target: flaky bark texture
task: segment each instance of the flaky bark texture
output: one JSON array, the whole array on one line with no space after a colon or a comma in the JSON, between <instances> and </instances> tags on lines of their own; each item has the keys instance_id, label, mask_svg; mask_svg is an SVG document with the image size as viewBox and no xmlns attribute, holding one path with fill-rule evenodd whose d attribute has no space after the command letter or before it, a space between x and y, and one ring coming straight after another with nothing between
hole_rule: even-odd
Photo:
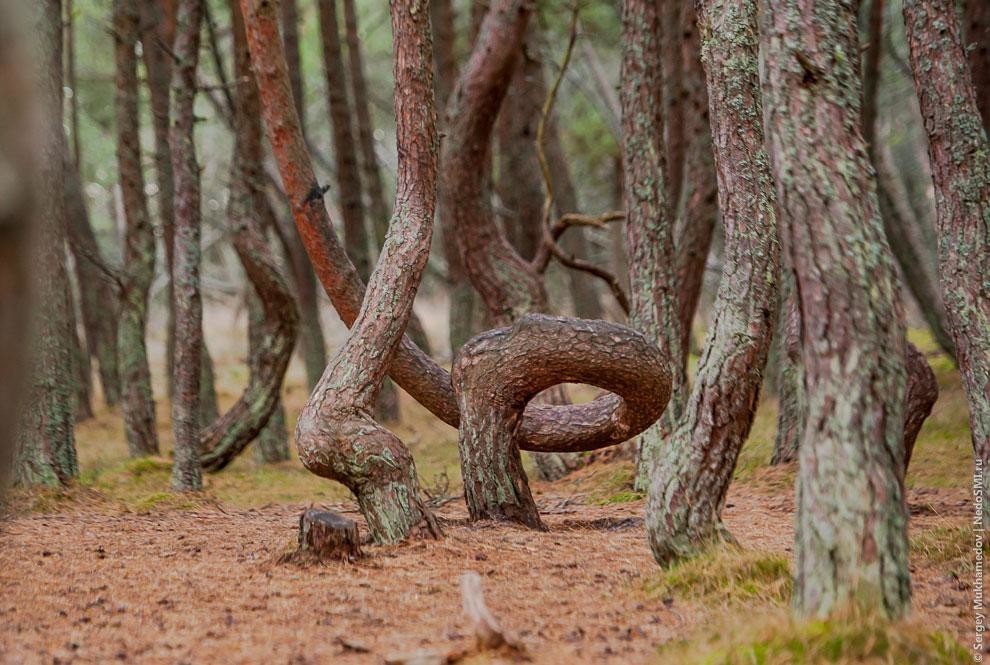
<instances>
[{"instance_id":1,"label":"flaky bark texture","mask_svg":"<svg viewBox=\"0 0 990 665\"><path fill-rule=\"evenodd\" d=\"M89 355L97 361L99 375L105 401L108 406L116 406L120 397L120 381L117 350L118 314L117 296L107 275L104 261L91 225L78 171L75 165L67 163L65 188L68 240L74 259L76 277L79 285L80 307Z\"/></svg>"},{"instance_id":2,"label":"flaky bark texture","mask_svg":"<svg viewBox=\"0 0 990 665\"><path fill-rule=\"evenodd\" d=\"M159 449L155 421L155 405L151 385L145 339L149 288L154 277L155 255L155 240L145 197L140 145L137 66L135 52L139 23L138 4L133 0L114 0L114 37L116 48L116 79L117 159L125 220L118 348L122 390L122 408L129 453L133 457L157 454Z\"/></svg>"},{"instance_id":3,"label":"flaky bark texture","mask_svg":"<svg viewBox=\"0 0 990 665\"><path fill-rule=\"evenodd\" d=\"M662 566L695 553L725 533L720 516L739 453L748 436L757 407L764 368L776 319L779 262L773 181L763 135L756 3L750 0L702 0L698 10L709 99L721 215L725 237L722 274L711 326L684 415L659 455L648 497L646 526L653 555Z\"/></svg>"},{"instance_id":4,"label":"flaky bark texture","mask_svg":"<svg viewBox=\"0 0 990 665\"><path fill-rule=\"evenodd\" d=\"M779 407L774 447L770 462L771 466L797 461L799 444L804 428L807 409L801 348L801 314L794 274L789 266L781 270L780 289L780 308L778 312L777 338L780 350L777 384L779 399Z\"/></svg>"},{"instance_id":5,"label":"flaky bark texture","mask_svg":"<svg viewBox=\"0 0 990 665\"><path fill-rule=\"evenodd\" d=\"M200 185L194 133L194 108L203 5L200 0L179 0L175 47L176 65L174 69L172 85L174 123L170 135L173 171L175 178L175 229L173 255L173 305L175 321L174 392L172 400L172 418L175 441L171 487L179 491L197 491L202 489L199 453L200 421L200 385L203 339L200 285L201 234Z\"/></svg>"},{"instance_id":6,"label":"flaky bark texture","mask_svg":"<svg viewBox=\"0 0 990 665\"><path fill-rule=\"evenodd\" d=\"M526 404L540 392L564 382L584 383L604 388L620 399L614 417L617 426L624 429L628 438L636 435L659 418L670 395L670 372L667 357L641 334L623 326L598 320L582 320L533 314L518 318L512 327L483 332L464 346L453 367L453 379L461 412L459 444L466 499L471 519L493 519L517 521L532 528L544 529L527 483L518 448L519 425ZM545 449L557 452L576 452L591 449L574 440L570 445Z\"/></svg>"},{"instance_id":7,"label":"flaky bark texture","mask_svg":"<svg viewBox=\"0 0 990 665\"><path fill-rule=\"evenodd\" d=\"M990 134L990 4L983 0L964 0L966 25L964 38L968 53L973 80L976 90L977 105L982 116L984 129Z\"/></svg>"},{"instance_id":8,"label":"flaky bark texture","mask_svg":"<svg viewBox=\"0 0 990 665\"><path fill-rule=\"evenodd\" d=\"M65 207L62 192L64 186L66 143L62 122L62 16L60 0L47 0L37 3L32 15L38 43L33 57L38 104L34 128L40 140L37 222L37 229L30 253L34 282L31 286L36 302L36 310L31 318L32 336L30 389L20 421L14 471L14 482L25 485L44 484L51 485L66 484L79 475L73 428L72 366L68 337L69 282L65 264Z\"/></svg>"},{"instance_id":9,"label":"flaky bark texture","mask_svg":"<svg viewBox=\"0 0 990 665\"><path fill-rule=\"evenodd\" d=\"M458 71L458 63L456 49L456 18L452 0L430 0L431 24L434 36L434 56L436 72L435 82L438 113L442 115L456 82Z\"/></svg>"},{"instance_id":10,"label":"flaky bark texture","mask_svg":"<svg viewBox=\"0 0 990 665\"><path fill-rule=\"evenodd\" d=\"M905 363L907 376L906 387L903 442L904 450L904 465L905 475L909 466L916 440L923 424L930 414L939 395L938 383L932 369L922 353L912 343L906 343Z\"/></svg>"},{"instance_id":11,"label":"flaky bark texture","mask_svg":"<svg viewBox=\"0 0 990 665\"><path fill-rule=\"evenodd\" d=\"M925 127L928 133L930 158L936 195L939 275L940 286L957 352L957 358L968 400L974 452L982 470L984 496L990 491L990 474L986 473L990 459L990 143L980 119L973 80L960 37L954 3L948 0L905 0L904 12L911 62ZM983 501L983 526L990 529L990 501Z\"/></svg>"},{"instance_id":12,"label":"flaky bark texture","mask_svg":"<svg viewBox=\"0 0 990 665\"><path fill-rule=\"evenodd\" d=\"M375 541L395 542L406 538L415 525L425 519L435 532L433 516L421 501L413 458L399 439L378 424L369 414L411 314L412 305L429 253L435 209L438 143L433 93L431 38L426 0L393 0L391 7L394 52L395 106L399 160L396 207L379 261L369 283L366 296L346 342L330 362L320 382L300 416L297 428L297 444L303 464L316 474L343 482L355 495Z\"/></svg>"},{"instance_id":13,"label":"flaky bark texture","mask_svg":"<svg viewBox=\"0 0 990 665\"><path fill-rule=\"evenodd\" d=\"M237 83L234 110L235 145L232 159L230 195L227 212L233 246L248 278L257 308L250 308L249 340L250 350L248 386L231 408L203 431L200 443L202 467L210 472L221 470L248 446L268 425L272 426L272 416L280 406L279 397L295 340L298 324L298 316L293 299L270 250L264 228L264 216L272 214L262 187L264 154L260 122L261 108L251 66L242 17L235 0L230 0L234 36L235 70ZM288 457L283 421L281 441L259 441L265 461L277 461ZM267 434L278 436L277 428Z\"/></svg>"},{"instance_id":14,"label":"flaky bark texture","mask_svg":"<svg viewBox=\"0 0 990 665\"><path fill-rule=\"evenodd\" d=\"M29 327L24 312L35 311L30 279L32 256L32 229L40 229L34 188L42 184L35 179L39 159L31 125L35 117L36 92L34 74L25 65L30 62L25 37L28 31L18 18L23 15L15 0L0 0L0 72L0 114L5 120L0 126L0 170L11 175L0 182L0 259L0 367L5 380L0 383L0 488L5 487L13 466L13 456L18 430L18 419L28 381L26 355Z\"/></svg>"},{"instance_id":15,"label":"flaky bark texture","mask_svg":"<svg viewBox=\"0 0 990 665\"><path fill-rule=\"evenodd\" d=\"M769 0L764 8L765 104L768 141L776 178L784 248L795 271L802 318L802 347L808 408L799 454L794 605L800 614L822 616L854 604L892 616L904 615L910 604L910 583L907 565L906 512L900 476L903 467L904 329L893 261L878 214L875 186L860 128L861 84L855 3L817 0Z\"/></svg>"},{"instance_id":16,"label":"flaky bark texture","mask_svg":"<svg viewBox=\"0 0 990 665\"><path fill-rule=\"evenodd\" d=\"M681 335L682 358L685 363L691 346L691 329L702 290L706 265L718 213L716 180L709 115L709 103L704 71L701 60L701 45L694 4L689 2L682 9L683 84L686 104L684 126L686 146L682 207L676 236L676 279L679 286L678 313Z\"/></svg>"},{"instance_id":17,"label":"flaky bark texture","mask_svg":"<svg viewBox=\"0 0 990 665\"><path fill-rule=\"evenodd\" d=\"M325 76L329 110L332 124L335 161L345 245L347 252L362 278L367 279L371 271L370 245L366 228L361 179L347 82L344 68L336 6L336 0L318 0Z\"/></svg>"},{"instance_id":18,"label":"flaky bark texture","mask_svg":"<svg viewBox=\"0 0 990 665\"><path fill-rule=\"evenodd\" d=\"M352 520L333 512L308 509L300 517L298 540L299 551L309 552L320 559L339 559L347 561L361 557L360 540L357 524Z\"/></svg>"},{"instance_id":19,"label":"flaky bark texture","mask_svg":"<svg viewBox=\"0 0 990 665\"><path fill-rule=\"evenodd\" d=\"M663 103L660 77L661 67L658 3L648 0L625 0L622 12L623 44L620 94L623 134L623 188L626 212L626 245L628 256L631 299L630 324L656 342L671 362L673 375L672 397L660 421L640 436L635 485L639 489L646 490L661 447L682 416L684 403L683 388L686 382L677 309L678 294L672 258L675 254L673 228L674 219L667 201L667 174L664 164L664 144L658 111Z\"/></svg>"}]
</instances>

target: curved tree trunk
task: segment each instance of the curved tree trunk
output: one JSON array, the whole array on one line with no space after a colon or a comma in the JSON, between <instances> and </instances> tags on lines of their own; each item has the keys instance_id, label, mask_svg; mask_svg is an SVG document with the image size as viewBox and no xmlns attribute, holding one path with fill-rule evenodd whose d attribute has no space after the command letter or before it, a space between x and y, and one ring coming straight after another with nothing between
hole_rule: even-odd
<instances>
[{"instance_id":1,"label":"curved tree trunk","mask_svg":"<svg viewBox=\"0 0 990 665\"><path fill-rule=\"evenodd\" d=\"M120 397L120 383L117 348L118 309L117 296L105 273L105 264L92 228L84 198L78 170L72 165L67 165L65 190L68 239L75 261L75 270L80 289L80 305L89 355L96 359L105 402L109 406L116 406Z\"/></svg>"},{"instance_id":2,"label":"curved tree trunk","mask_svg":"<svg viewBox=\"0 0 990 665\"><path fill-rule=\"evenodd\" d=\"M157 454L159 450L156 426L155 407L145 341L149 290L154 277L155 255L155 240L145 197L140 145L137 65L135 51L139 26L138 3L133 0L114 0L114 36L116 47L116 80L117 158L125 221L123 256L123 276L121 290L118 350L122 388L122 408L129 453L133 457Z\"/></svg>"},{"instance_id":3,"label":"curved tree trunk","mask_svg":"<svg viewBox=\"0 0 990 665\"><path fill-rule=\"evenodd\" d=\"M331 361L320 382L300 416L296 438L302 462L314 473L343 482L356 496L373 538L379 542L396 542L408 536L412 528L424 519L436 533L435 522L420 498L413 458L400 440L369 416L393 355L411 315L412 305L429 253L435 207L438 139L433 98L432 58L428 11L414 11L415 3L408 0L393 0L391 7L394 40L395 104L399 161L398 168L397 207L363 304L346 342ZM319 197L308 205L326 214ZM258 3L254 11L261 12L264 3Z\"/></svg>"},{"instance_id":4,"label":"curved tree trunk","mask_svg":"<svg viewBox=\"0 0 990 665\"><path fill-rule=\"evenodd\" d=\"M668 205L668 174L665 168L665 149L658 111L663 105L661 80L660 20L657 3L647 0L625 0L622 13L623 43L620 95L623 131L623 185L626 213L626 238L631 296L630 325L656 341L673 364L672 397L660 421L645 432L639 439L635 487L645 491L649 486L652 472L663 444L682 416L684 403L683 390L686 380L677 312L678 295L673 259L675 255L673 229L674 218Z\"/></svg>"},{"instance_id":5,"label":"curved tree trunk","mask_svg":"<svg viewBox=\"0 0 990 665\"><path fill-rule=\"evenodd\" d=\"M700 1L698 9L718 179L719 204L725 236L722 272L712 325L701 356L693 389L684 415L658 459L650 487L646 525L653 555L662 566L694 554L726 533L720 515L738 456L752 425L776 317L780 249L777 241L774 184L764 141L759 73L759 47L756 3L751 0L736 0L720 2Z\"/></svg>"},{"instance_id":6,"label":"curved tree trunk","mask_svg":"<svg viewBox=\"0 0 990 665\"><path fill-rule=\"evenodd\" d=\"M31 246L30 263L34 270L34 282L31 286L37 309L32 317L32 337L30 386L25 407L20 419L14 468L14 481L22 485L45 484L50 485L67 484L78 475L73 426L71 387L73 383L70 349L67 342L69 282L65 264L65 198L58 194L63 190L65 177L66 142L62 122L62 16L60 0L46 0L35 4L32 17L38 44L33 54L39 117L33 120L33 128L40 140L39 168L37 184L37 230Z\"/></svg>"},{"instance_id":7,"label":"curved tree trunk","mask_svg":"<svg viewBox=\"0 0 990 665\"><path fill-rule=\"evenodd\" d=\"M664 354L639 332L614 323L526 314L512 325L480 334L465 345L454 364L453 377L461 413L459 444L466 502L472 519L512 520L537 529L544 529L525 478L518 446L518 425L527 403L544 390L566 382L585 383L603 388L624 400L615 417L632 437L658 419L670 395L670 371ZM591 448L562 446L555 452L575 452Z\"/></svg>"},{"instance_id":8,"label":"curved tree trunk","mask_svg":"<svg viewBox=\"0 0 990 665\"><path fill-rule=\"evenodd\" d=\"M175 227L173 257L173 303L175 322L174 393L172 401L172 417L175 440L171 487L179 491L197 491L203 489L199 453L200 421L200 388L203 338L200 278L201 246L200 175L196 154L194 130L194 110L203 4L200 0L179 0L175 46L176 65L173 72L172 91L174 124L170 134L173 172L175 177Z\"/></svg>"},{"instance_id":9,"label":"curved tree trunk","mask_svg":"<svg viewBox=\"0 0 990 665\"><path fill-rule=\"evenodd\" d=\"M990 493L990 342L990 214L990 142L981 123L973 80L960 37L954 2L947 0L905 0L904 12L911 62L925 127L928 135L937 210L939 279L970 410L970 422L977 471L982 477L984 495ZM983 501L983 526L990 529L990 501Z\"/></svg>"},{"instance_id":10,"label":"curved tree trunk","mask_svg":"<svg viewBox=\"0 0 990 665\"><path fill-rule=\"evenodd\" d=\"M800 442L797 507L795 607L801 615L823 616L852 604L893 616L905 614L911 601L906 531L907 517L900 477L903 469L904 328L893 261L877 210L876 189L861 132L859 48L855 4L816 0L769 0L765 7L763 39L766 67L766 123L771 159L775 171L784 248L795 271L802 319L802 350L808 405L805 428Z\"/></svg>"},{"instance_id":11,"label":"curved tree trunk","mask_svg":"<svg viewBox=\"0 0 990 665\"><path fill-rule=\"evenodd\" d=\"M299 318L293 299L270 250L265 230L265 219L274 216L262 187L264 154L260 121L261 110L257 87L252 72L243 16L236 0L230 0L235 58L236 98L234 106L235 145L231 163L231 185L227 213L234 248L249 280L253 292L249 297L256 306L249 306L249 344L250 348L248 385L232 407L203 431L200 443L202 467L211 473L223 469L257 437L262 462L278 461L289 457L283 416L280 433L278 415L281 411L280 394L296 337Z\"/></svg>"}]
</instances>

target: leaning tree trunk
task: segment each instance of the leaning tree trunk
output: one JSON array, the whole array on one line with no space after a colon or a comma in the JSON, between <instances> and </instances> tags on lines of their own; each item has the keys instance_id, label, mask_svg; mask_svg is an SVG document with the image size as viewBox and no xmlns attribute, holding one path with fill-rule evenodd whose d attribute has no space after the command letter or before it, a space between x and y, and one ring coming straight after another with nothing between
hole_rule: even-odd
<instances>
[{"instance_id":1,"label":"leaning tree trunk","mask_svg":"<svg viewBox=\"0 0 990 665\"><path fill-rule=\"evenodd\" d=\"M0 0L0 69L6 73L0 80L0 97L8 102L4 112L5 121L0 128L0 170L11 175L0 183L0 197L5 203L0 211L0 367L4 368L4 381L0 382L0 488L5 487L12 465L20 408L23 404L23 389L29 385L25 360L29 329L24 312L34 311L30 282L32 255L32 230L39 230L42 225L34 192L42 183L34 180L38 164L38 156L31 124L37 117L31 114L36 100L32 74L23 67L29 56L24 37L29 32L19 19L23 13L13 0ZM58 93L50 87L46 94ZM39 11L48 11L47 7L39 6Z\"/></svg>"},{"instance_id":2,"label":"leaning tree trunk","mask_svg":"<svg viewBox=\"0 0 990 665\"><path fill-rule=\"evenodd\" d=\"M366 296L346 342L330 362L320 382L300 416L296 439L303 464L316 474L343 482L356 496L373 538L379 542L394 542L407 538L414 526L425 519L435 534L439 532L431 513L421 500L412 456L400 440L369 416L391 361L411 314L413 301L429 255L436 195L438 137L433 99L432 59L429 14L413 0L393 0L391 7L394 43L395 107L399 158L396 209L376 268L371 277ZM325 214L321 197L304 204ZM263 11L263 3L254 6L254 13ZM256 13L250 20L260 24Z\"/></svg>"},{"instance_id":3,"label":"leaning tree trunk","mask_svg":"<svg viewBox=\"0 0 990 665\"><path fill-rule=\"evenodd\" d=\"M290 454L285 412L280 394L268 421L258 434L254 443L254 458L257 463L268 464L290 460ZM264 312L262 302L252 287L247 296L248 328L248 351L249 373L256 374L263 370L262 365L265 359ZM277 390L281 393L281 385Z\"/></svg>"},{"instance_id":4,"label":"leaning tree trunk","mask_svg":"<svg viewBox=\"0 0 990 665\"><path fill-rule=\"evenodd\" d=\"M262 0L242 0L242 6L249 10L247 28L255 75L259 87L265 124L296 224L321 283L344 324L351 327L357 317L364 295L364 285L334 232L320 199L324 190L317 182L293 104L290 84L276 22L269 3ZM591 450L621 443L637 433L630 427L623 401L610 394L586 404L562 406L528 404L519 431L520 449L534 451ZM389 369L391 376L416 400L444 422L457 428L460 417L450 375L429 358L406 336L402 340Z\"/></svg>"},{"instance_id":5,"label":"leaning tree trunk","mask_svg":"<svg viewBox=\"0 0 990 665\"><path fill-rule=\"evenodd\" d=\"M756 3L751 0L701 1L697 7L707 81L722 225L725 237L722 273L713 319L684 415L658 458L649 491L646 526L653 555L662 566L695 553L726 534L720 515L739 454L748 436L759 400L759 393L776 318L779 261L773 181L763 135Z\"/></svg>"},{"instance_id":6,"label":"leaning tree trunk","mask_svg":"<svg viewBox=\"0 0 990 665\"><path fill-rule=\"evenodd\" d=\"M37 209L37 230L29 256L35 279L32 288L37 308L31 318L33 336L30 388L24 410L20 417L14 472L15 482L26 485L41 484L53 485L66 484L78 476L72 413L72 366L68 341L68 300L69 282L65 262L65 242L66 238L64 197L60 195L64 188L66 143L62 122L62 16L60 0L47 0L36 4L33 16L38 43L34 58L38 100L34 129L40 140Z\"/></svg>"},{"instance_id":7,"label":"leaning tree trunk","mask_svg":"<svg viewBox=\"0 0 990 665\"><path fill-rule=\"evenodd\" d=\"M74 165L67 165L66 208L68 239L75 261L75 270L80 289L80 307L90 356L96 359L105 402L109 406L115 406L120 398L120 381L118 365L117 340L118 331L117 298L90 222L78 170Z\"/></svg>"},{"instance_id":8,"label":"leaning tree trunk","mask_svg":"<svg viewBox=\"0 0 990 665\"><path fill-rule=\"evenodd\" d=\"M675 255L673 228L674 218L668 204L663 134L658 111L663 104L661 80L660 19L657 4L651 0L625 0L622 13L623 45L620 96L623 130L623 186L626 214L626 239L631 297L630 324L657 342L672 364L673 380L672 397L660 421L645 432L639 439L635 487L642 490L649 488L651 475L665 441L682 417L684 402L682 389L686 382L677 309L678 296L673 259Z\"/></svg>"},{"instance_id":9,"label":"leaning tree trunk","mask_svg":"<svg viewBox=\"0 0 990 665\"><path fill-rule=\"evenodd\" d=\"M947 0L905 0L904 13L912 68L928 139L936 197L940 286L957 352L957 358L969 404L971 429L977 472L982 478L984 495L990 493L990 344L990 165L990 142L980 119L973 79L960 36L954 3ZM983 501L983 526L990 529L990 501Z\"/></svg>"},{"instance_id":10,"label":"leaning tree trunk","mask_svg":"<svg viewBox=\"0 0 990 665\"><path fill-rule=\"evenodd\" d=\"M173 305L175 321L174 393L172 401L172 418L175 443L171 486L175 491L195 491L203 489L199 455L200 417L200 382L203 336L200 279L201 246L200 175L196 155L194 129L194 107L203 5L200 0L179 0L175 47L176 65L173 72L172 90L174 123L170 136L173 172L175 176L175 227L173 257Z\"/></svg>"},{"instance_id":11,"label":"leaning tree trunk","mask_svg":"<svg viewBox=\"0 0 990 665\"><path fill-rule=\"evenodd\" d=\"M264 151L260 125L261 109L257 87L252 72L244 21L237 0L230 0L234 38L235 66L237 84L234 111L235 146L231 164L231 188L227 214L234 248L249 280L253 298L260 306L258 312L252 312L248 386L232 407L203 431L200 444L202 468L212 472L223 469L272 423L272 417L280 407L279 397L295 340L299 319L293 299L270 250L265 231L264 215L271 213L262 185ZM265 456L270 462L274 456L281 458L285 442L274 450L268 448Z\"/></svg>"},{"instance_id":12,"label":"leaning tree trunk","mask_svg":"<svg viewBox=\"0 0 990 665\"><path fill-rule=\"evenodd\" d=\"M904 329L893 261L877 210L876 189L861 132L859 50L855 4L818 0L769 0L764 8L763 42L766 67L766 123L771 159L776 177L783 244L795 272L802 319L802 351L808 407L799 453L794 604L800 614L823 616L853 604L894 616L904 615L910 605L906 510L900 476L903 467Z\"/></svg>"},{"instance_id":13,"label":"leaning tree trunk","mask_svg":"<svg viewBox=\"0 0 990 665\"><path fill-rule=\"evenodd\" d=\"M159 450L156 426L155 408L145 339L148 307L148 294L154 276L155 256L155 241L145 195L140 142L137 65L135 52L139 23L138 3L133 0L114 0L114 36L116 47L116 82L117 158L125 221L118 348L122 390L122 408L129 453L133 457L157 454Z\"/></svg>"}]
</instances>

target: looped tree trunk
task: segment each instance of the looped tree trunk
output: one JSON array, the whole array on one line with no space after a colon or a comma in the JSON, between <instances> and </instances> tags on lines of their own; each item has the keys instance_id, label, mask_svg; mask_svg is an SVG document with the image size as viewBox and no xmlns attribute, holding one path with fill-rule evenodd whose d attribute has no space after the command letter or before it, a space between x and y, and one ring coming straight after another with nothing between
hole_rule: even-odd
<instances>
[{"instance_id":1,"label":"looped tree trunk","mask_svg":"<svg viewBox=\"0 0 990 665\"><path fill-rule=\"evenodd\" d=\"M610 322L531 314L519 318L513 326L484 332L466 343L455 361L452 376L461 414L459 444L466 499L472 519L501 519L515 521L540 530L543 526L527 483L519 452L524 410L530 400L545 389L567 382L592 384L610 391L614 407L607 420L625 440L643 431L659 418L670 397L671 373L667 357L638 331ZM546 452L574 452L602 447L587 439L560 437L539 450ZM576 428L581 427L576 419L568 424ZM584 426L600 425L592 420Z\"/></svg>"}]
</instances>

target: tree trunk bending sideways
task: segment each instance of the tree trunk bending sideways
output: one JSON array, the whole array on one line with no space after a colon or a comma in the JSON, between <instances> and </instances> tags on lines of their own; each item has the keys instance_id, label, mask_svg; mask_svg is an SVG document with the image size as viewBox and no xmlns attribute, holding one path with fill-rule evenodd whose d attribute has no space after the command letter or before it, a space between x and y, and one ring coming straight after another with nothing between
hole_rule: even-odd
<instances>
[{"instance_id":1,"label":"tree trunk bending sideways","mask_svg":"<svg viewBox=\"0 0 990 665\"><path fill-rule=\"evenodd\" d=\"M241 0L241 7L247 10L246 25L253 67L262 103L262 115L298 230L320 281L330 300L345 325L352 326L362 305L365 287L334 232L322 200L323 189L317 182L293 103L290 82L278 33L278 24L270 3L259 0ZM533 404L527 405L518 438L521 449L533 451L590 450L622 443L630 437L629 429L615 416L624 404L616 395L606 395L586 404L560 406ZM457 428L460 416L449 374L425 354L408 336L404 336L389 367L389 373L412 397L447 424Z\"/></svg>"},{"instance_id":2,"label":"tree trunk bending sideways","mask_svg":"<svg viewBox=\"0 0 990 665\"><path fill-rule=\"evenodd\" d=\"M236 97L234 118L235 146L232 160L231 187L227 213L234 248L249 280L260 309L259 319L253 326L253 350L247 387L232 407L203 431L200 441L201 463L205 470L215 472L225 468L259 435L278 406L280 392L296 338L299 319L294 300L273 256L264 230L263 213L267 208L268 200L262 187L264 154L260 122L261 110L256 84L252 75L242 16L235 0L230 0L235 53Z\"/></svg>"},{"instance_id":3,"label":"tree trunk bending sideways","mask_svg":"<svg viewBox=\"0 0 990 665\"><path fill-rule=\"evenodd\" d=\"M723 268L711 328L700 358L695 382L682 417L658 456L649 491L646 526L653 555L661 565L693 554L726 533L721 521L721 512L738 457L753 422L776 317L780 249L778 244L773 177L764 141L759 70L759 46L756 3L752 0L701 1L697 4L707 82L721 216L725 237Z\"/></svg>"},{"instance_id":4,"label":"tree trunk bending sideways","mask_svg":"<svg viewBox=\"0 0 990 665\"><path fill-rule=\"evenodd\" d=\"M808 407L799 453L794 606L800 615L823 616L855 606L894 617L904 615L910 604L906 507L902 487L905 378L904 327L893 260L878 213L876 190L861 130L860 51L854 3L831 0L770 0L764 5L765 113L768 146L776 177L783 246L795 271L802 321L802 351Z\"/></svg>"},{"instance_id":5,"label":"tree trunk bending sideways","mask_svg":"<svg viewBox=\"0 0 990 665\"><path fill-rule=\"evenodd\" d=\"M132 457L157 454L159 450L155 419L155 408L145 340L149 290L154 277L155 255L155 238L148 212L141 158L138 98L138 83L135 47L138 38L139 16L136 0L114 0L114 34L116 54L116 78L117 158L125 220L123 256L123 275L120 300L119 345L119 367L122 391L122 410L129 452Z\"/></svg>"},{"instance_id":6,"label":"tree trunk bending sideways","mask_svg":"<svg viewBox=\"0 0 990 665\"><path fill-rule=\"evenodd\" d=\"M411 314L412 303L428 258L435 209L438 142L433 98L432 53L427 6L418 0L394 0L391 4L394 49L395 101L399 161L396 207L382 252L348 339L332 359L298 421L296 438L301 460L313 473L342 482L354 493L374 539L379 542L396 542L406 537L424 518L435 535L438 531L434 519L421 500L413 459L401 441L372 418L373 405ZM284 76L284 59L266 60L258 47L262 40L277 40L277 27L270 2L242 0L249 27L249 42L260 82L272 68L281 80ZM328 223L319 187L305 201L292 200L294 212L319 215ZM299 165L312 184L311 164ZM280 161L284 180L290 181L284 165ZM286 182L287 192L299 191ZM279 136L272 141L278 153Z\"/></svg>"},{"instance_id":7,"label":"tree trunk bending sideways","mask_svg":"<svg viewBox=\"0 0 990 665\"><path fill-rule=\"evenodd\" d=\"M907 0L904 4L904 16L912 66L922 114L929 141L929 150L936 195L938 242L939 281L968 401L977 476L981 479L984 498L990 494L990 142L981 121L972 75L960 37L954 2L946 0ZM983 500L983 526L990 529L990 500Z\"/></svg>"},{"instance_id":8,"label":"tree trunk bending sideways","mask_svg":"<svg viewBox=\"0 0 990 665\"><path fill-rule=\"evenodd\" d=\"M481 333L464 345L454 364L452 376L460 410L459 447L466 502L472 519L501 519L519 522L533 528L543 528L522 467L518 438L519 426L527 403L540 392L564 382L585 383L603 388L622 400L613 417L617 426L631 438L652 424L661 414L670 396L670 363L663 353L640 333L621 325L598 320L584 320L533 314L518 318L513 326ZM598 448L582 446L580 440L542 449L548 452L575 452Z\"/></svg>"},{"instance_id":9,"label":"tree trunk bending sideways","mask_svg":"<svg viewBox=\"0 0 990 665\"><path fill-rule=\"evenodd\" d=\"M626 211L626 246L629 258L629 277L631 296L630 324L657 342L672 363L673 381L671 401L658 423L646 431L639 439L635 487L644 490L649 487L651 474L660 450L683 413L682 386L686 384L685 364L682 359L680 327L677 305L678 295L675 285L673 216L667 199L668 179L664 157L665 151L660 109L662 104L660 22L657 3L652 0L625 0L622 11L623 39L620 98L622 107L623 143L623 186Z\"/></svg>"}]
</instances>

